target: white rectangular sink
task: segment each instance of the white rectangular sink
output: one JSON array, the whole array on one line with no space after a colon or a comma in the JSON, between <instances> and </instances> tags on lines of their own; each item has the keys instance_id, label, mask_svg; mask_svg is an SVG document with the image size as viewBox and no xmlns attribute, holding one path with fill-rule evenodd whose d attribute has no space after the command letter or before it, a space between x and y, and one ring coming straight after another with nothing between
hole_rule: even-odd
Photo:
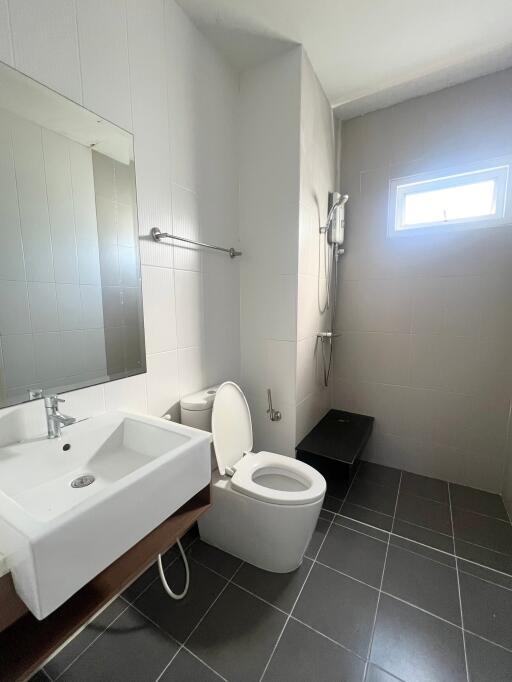
<instances>
[{"instance_id":1,"label":"white rectangular sink","mask_svg":"<svg viewBox=\"0 0 512 682\"><path fill-rule=\"evenodd\" d=\"M158 418L115 412L94 417L64 429L62 438L50 440L44 437L0 448L0 551L5 555L17 592L38 619L44 618L100 572L139 541L209 483L211 474L210 457L211 434Z\"/></svg>"}]
</instances>

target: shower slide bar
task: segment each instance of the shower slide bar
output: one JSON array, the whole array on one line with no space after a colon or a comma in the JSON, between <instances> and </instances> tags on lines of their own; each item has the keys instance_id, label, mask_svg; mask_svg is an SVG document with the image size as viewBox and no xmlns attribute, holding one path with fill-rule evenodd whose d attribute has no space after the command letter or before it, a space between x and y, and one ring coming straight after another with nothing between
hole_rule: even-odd
<instances>
[{"instance_id":1,"label":"shower slide bar","mask_svg":"<svg viewBox=\"0 0 512 682\"><path fill-rule=\"evenodd\" d=\"M165 232L161 232L159 228L155 227L151 229L150 234L154 241L159 242L163 239L171 239L184 242L201 247L224 252L229 254L230 258L234 258L242 255L242 251L238 251L233 248L226 248L205 243L178 236Z\"/></svg>"}]
</instances>

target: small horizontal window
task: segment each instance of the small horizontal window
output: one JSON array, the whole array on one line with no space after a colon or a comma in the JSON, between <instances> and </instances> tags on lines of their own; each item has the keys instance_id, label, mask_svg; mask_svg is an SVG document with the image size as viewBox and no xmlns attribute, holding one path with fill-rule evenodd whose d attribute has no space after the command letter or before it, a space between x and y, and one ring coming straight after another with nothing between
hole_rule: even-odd
<instances>
[{"instance_id":1,"label":"small horizontal window","mask_svg":"<svg viewBox=\"0 0 512 682\"><path fill-rule=\"evenodd\" d=\"M509 167L509 163L495 166L438 176L432 174L392 180L390 184L390 233L402 233L407 231L455 228L497 226L506 222L505 214Z\"/></svg>"}]
</instances>

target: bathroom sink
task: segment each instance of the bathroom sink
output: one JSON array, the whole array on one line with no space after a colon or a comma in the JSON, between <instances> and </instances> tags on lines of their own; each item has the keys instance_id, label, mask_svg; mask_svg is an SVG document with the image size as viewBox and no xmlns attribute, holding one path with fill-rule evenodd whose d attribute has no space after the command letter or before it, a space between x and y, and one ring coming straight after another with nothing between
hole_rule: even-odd
<instances>
[{"instance_id":1,"label":"bathroom sink","mask_svg":"<svg viewBox=\"0 0 512 682\"><path fill-rule=\"evenodd\" d=\"M59 439L38 438L0 448L0 549L5 556L18 594L37 618L44 618L90 580L145 536L210 482L210 435L203 431L152 417L116 412L99 415L66 428Z\"/></svg>"}]
</instances>

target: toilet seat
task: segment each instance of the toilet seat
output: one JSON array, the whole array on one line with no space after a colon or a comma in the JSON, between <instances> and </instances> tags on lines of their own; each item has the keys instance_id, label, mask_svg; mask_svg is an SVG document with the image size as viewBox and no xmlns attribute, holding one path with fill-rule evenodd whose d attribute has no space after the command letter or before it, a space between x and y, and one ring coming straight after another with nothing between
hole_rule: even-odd
<instances>
[{"instance_id":1,"label":"toilet seat","mask_svg":"<svg viewBox=\"0 0 512 682\"><path fill-rule=\"evenodd\" d=\"M318 501L325 494L326 484L322 475L310 466L293 458L265 451L252 453L253 440L252 425L249 407L242 391L238 385L229 381L222 384L217 390L212 413L212 435L219 472L222 476L233 471L231 482L233 489L243 494L272 504L291 505L304 505Z\"/></svg>"},{"instance_id":2,"label":"toilet seat","mask_svg":"<svg viewBox=\"0 0 512 682\"><path fill-rule=\"evenodd\" d=\"M271 452L262 451L258 453L249 453L235 464L235 472L231 479L231 485L235 490L260 500L274 504L291 505L302 505L316 502L325 495L325 480L317 471L305 463L298 460Z\"/></svg>"}]
</instances>

